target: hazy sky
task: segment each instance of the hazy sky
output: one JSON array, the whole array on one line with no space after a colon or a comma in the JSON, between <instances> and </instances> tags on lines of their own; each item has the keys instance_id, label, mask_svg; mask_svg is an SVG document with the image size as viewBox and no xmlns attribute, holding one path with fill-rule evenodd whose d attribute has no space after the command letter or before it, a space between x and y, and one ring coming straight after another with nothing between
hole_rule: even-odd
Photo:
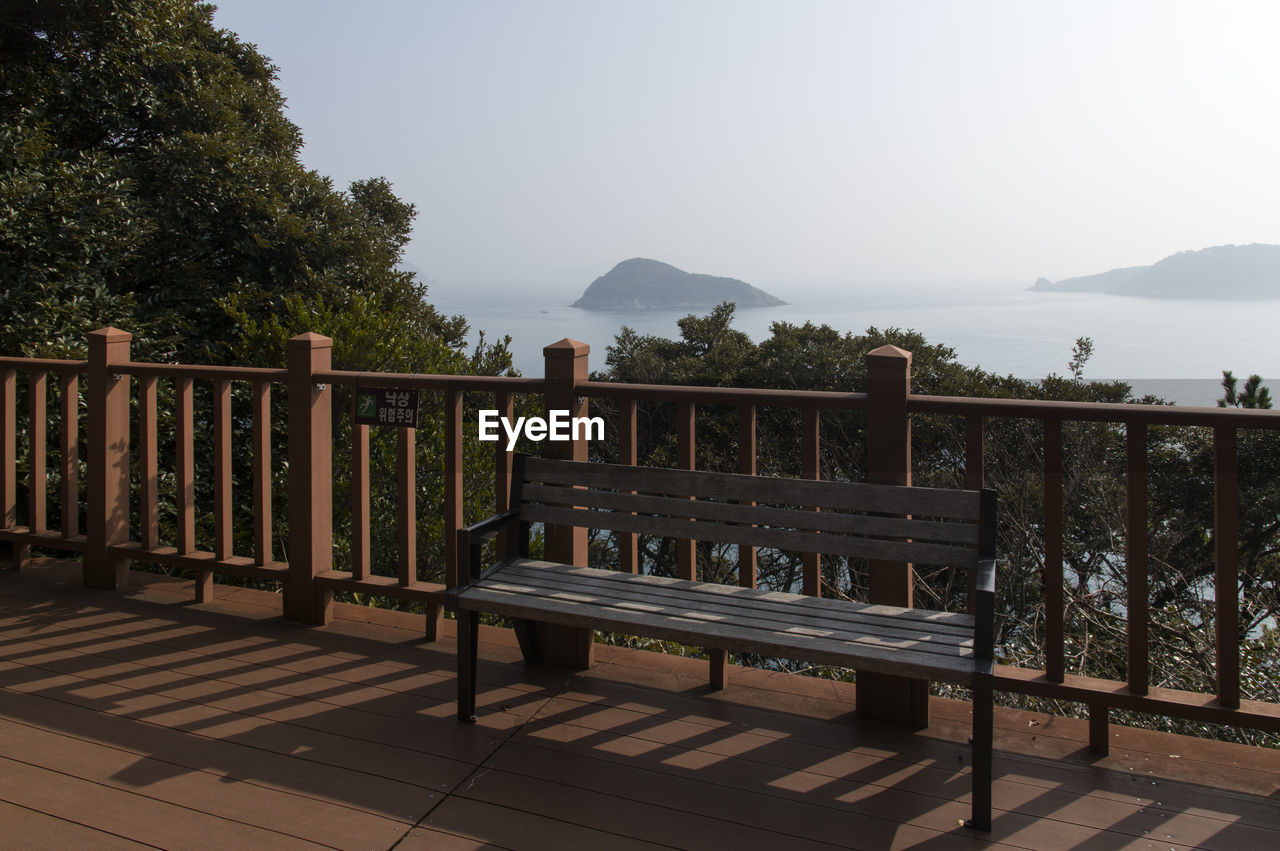
<instances>
[{"instance_id":1,"label":"hazy sky","mask_svg":"<svg viewBox=\"0 0 1280 851\"><path fill-rule=\"evenodd\" d=\"M279 84L306 141L303 161L344 186L352 179L384 175L420 212L406 257L446 287L546 282L577 291L623 258L650 256L693 271L741 278L768 289L875 282L1005 282L1022 285L1152 262L1177 251L1227 243L1280 242L1280 108L1280 3L1072 2L789 2L618 0L607 2L391 2L335 0L222 0L214 21L255 45L281 68Z\"/></svg>"}]
</instances>

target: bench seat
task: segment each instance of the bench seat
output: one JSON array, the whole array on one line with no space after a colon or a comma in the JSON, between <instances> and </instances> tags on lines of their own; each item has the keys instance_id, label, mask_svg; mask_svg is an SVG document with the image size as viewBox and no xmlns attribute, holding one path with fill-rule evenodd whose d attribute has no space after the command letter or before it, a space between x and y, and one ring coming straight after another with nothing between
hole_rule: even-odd
<instances>
[{"instance_id":1,"label":"bench seat","mask_svg":"<svg viewBox=\"0 0 1280 851\"><path fill-rule=\"evenodd\" d=\"M974 620L970 615L865 604L662 577L571 566L540 560L516 557L503 560L488 570L483 581L463 589L456 598L460 608L571 626L623 632L699 646L711 645L737 651L953 683L970 687L976 666L973 652Z\"/></svg>"}]
</instances>

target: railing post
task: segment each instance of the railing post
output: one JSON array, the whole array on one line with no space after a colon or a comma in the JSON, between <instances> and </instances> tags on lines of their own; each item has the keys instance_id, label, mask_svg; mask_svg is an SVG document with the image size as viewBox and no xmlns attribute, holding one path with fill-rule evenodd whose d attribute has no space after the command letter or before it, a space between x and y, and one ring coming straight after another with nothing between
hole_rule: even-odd
<instances>
[{"instance_id":1,"label":"railing post","mask_svg":"<svg viewBox=\"0 0 1280 851\"><path fill-rule=\"evenodd\" d=\"M1218 701L1221 706L1235 710L1240 705L1239 576L1239 485L1236 428L1228 424L1214 427L1214 491L1215 617Z\"/></svg>"},{"instance_id":2,"label":"railing post","mask_svg":"<svg viewBox=\"0 0 1280 851\"><path fill-rule=\"evenodd\" d=\"M546 386L545 401L548 419L552 410L567 410L570 417L584 417L587 413L587 400L578 396L577 385L589 379L588 358L590 347L585 343L566 338L544 348L544 357ZM590 629L537 624L534 633L540 661L576 669L591 667L594 632ZM545 531L545 553L548 560L580 566L587 566L587 530L583 528L548 524ZM586 462L588 456L586 439L573 439L568 441L547 441L542 444L544 457Z\"/></svg>"},{"instance_id":3,"label":"railing post","mask_svg":"<svg viewBox=\"0 0 1280 851\"><path fill-rule=\"evenodd\" d=\"M17 455L16 370L7 367L0 370L0 525L5 529L13 529L17 524ZM24 545L14 542L12 546L12 569L21 569L28 557L29 549L24 549Z\"/></svg>"},{"instance_id":4,"label":"railing post","mask_svg":"<svg viewBox=\"0 0 1280 851\"><path fill-rule=\"evenodd\" d=\"M129 379L115 370L116 365L130 362L131 334L112 327L88 333L88 380L87 397L89 442L86 547L83 563L83 581L86 586L114 591L127 580L128 560L110 554L109 547L127 543L129 539L129 488L130 464Z\"/></svg>"},{"instance_id":5,"label":"railing post","mask_svg":"<svg viewBox=\"0 0 1280 851\"><path fill-rule=\"evenodd\" d=\"M911 484L911 444L910 421L907 409L911 377L911 353L892 345L886 345L867 353L869 411L867 477L873 483L905 486ZM928 682L859 670L857 674L857 715L922 727L928 725ZM913 606L913 567L910 563L872 560L869 566L869 601L874 604L908 607Z\"/></svg>"},{"instance_id":6,"label":"railing post","mask_svg":"<svg viewBox=\"0 0 1280 851\"><path fill-rule=\"evenodd\" d=\"M287 345L289 499L288 572L284 590L284 617L310 626L328 623L332 596L330 590L318 588L313 581L316 576L332 568L332 390L314 374L330 369L332 361L332 339L310 332L289 339Z\"/></svg>"}]
</instances>

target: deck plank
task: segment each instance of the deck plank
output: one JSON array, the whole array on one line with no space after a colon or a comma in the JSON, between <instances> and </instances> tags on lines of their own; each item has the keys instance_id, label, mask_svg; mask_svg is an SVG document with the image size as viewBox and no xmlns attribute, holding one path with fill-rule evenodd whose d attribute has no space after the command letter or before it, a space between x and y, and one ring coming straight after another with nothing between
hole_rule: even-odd
<instances>
[{"instance_id":1,"label":"deck plank","mask_svg":"<svg viewBox=\"0 0 1280 851\"><path fill-rule=\"evenodd\" d=\"M10 848L37 847L60 848L91 848L97 851L128 851L155 847L105 832L97 828L16 805L0 801L0 823L4 828L7 842L13 842Z\"/></svg>"},{"instance_id":2,"label":"deck plank","mask_svg":"<svg viewBox=\"0 0 1280 851\"><path fill-rule=\"evenodd\" d=\"M246 781L233 776L198 770L179 764L0 719L0 759L40 768L101 786L184 807L193 811L270 830L281 823L280 814L287 812L290 834L313 843L355 848L370 842L377 846L392 846L413 823L371 814L358 808L338 806L303 795Z\"/></svg>"},{"instance_id":3,"label":"deck plank","mask_svg":"<svg viewBox=\"0 0 1280 851\"><path fill-rule=\"evenodd\" d=\"M592 768L582 759L614 764L598 769L609 775L609 789L620 790L619 775L638 768L670 777L637 783L638 788L677 786L690 781L846 809L856 814L944 831L966 816L968 758L957 748L955 762L947 766L939 747L934 761L918 761L864 746L800 745L785 736L764 736L740 731L736 725L708 727L663 714L626 722L614 712L608 720L590 716L582 726L569 708L549 707L543 723L526 728L517 742L503 749L493 763L502 767L518 745L531 744L558 752L556 757L531 760L552 765L586 786L592 784ZM1214 848L1271 847L1280 840L1277 830L1237 821L1241 812L1217 813L1177 784L1160 783L1159 800L1096 794L1088 784L1090 771L1045 764L1034 775L1017 765L1018 775L1008 776L1008 761L997 759L994 792L997 820L992 839L1019 844L1026 840L1016 839L1043 820L1060 841L1124 844L1155 834L1186 846ZM1265 817L1265 804L1254 811L1254 818ZM677 794L675 807L691 793Z\"/></svg>"},{"instance_id":4,"label":"deck plank","mask_svg":"<svg viewBox=\"0 0 1280 851\"><path fill-rule=\"evenodd\" d=\"M0 758L0 800L69 821L84 820L109 833L161 848L189 848L220 849L235 847L262 849L309 849L316 845L281 831L265 829L201 812L189 808L91 782L37 766Z\"/></svg>"},{"instance_id":5,"label":"deck plank","mask_svg":"<svg viewBox=\"0 0 1280 851\"><path fill-rule=\"evenodd\" d=\"M564 851L568 849L635 849L639 851L669 847L624 836L614 832L598 830L588 826L546 815L539 811L524 808L531 804L517 791L513 798L519 806L509 806L472 797L453 796L435 810L424 823L428 827L481 842L496 844L501 847L534 851Z\"/></svg>"}]
</instances>

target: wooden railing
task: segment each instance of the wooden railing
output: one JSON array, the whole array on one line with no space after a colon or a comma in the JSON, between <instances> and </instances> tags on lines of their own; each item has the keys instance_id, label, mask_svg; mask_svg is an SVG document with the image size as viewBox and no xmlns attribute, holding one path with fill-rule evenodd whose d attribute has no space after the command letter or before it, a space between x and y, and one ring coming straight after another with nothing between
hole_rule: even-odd
<instances>
[{"instance_id":1,"label":"wooden railing","mask_svg":"<svg viewBox=\"0 0 1280 851\"><path fill-rule=\"evenodd\" d=\"M912 413L965 416L967 428L967 468L971 485L982 482L984 420L995 417L1040 421L1043 425L1044 447L1046 638L1044 672L999 665L997 672L997 689L1082 703L1089 707L1092 750L1106 754L1108 709L1124 709L1214 723L1234 724L1280 733L1280 706L1240 697L1240 632L1239 621L1237 429L1280 429L1280 412L1226 408L1187 408L1158 405L1090 403L927 396L913 396L907 404ZM1150 686L1147 429L1155 425L1212 427L1215 465L1213 487L1215 565L1213 591L1215 604L1216 694L1208 695ZM1063 544L1064 530L1062 434L1064 422L1103 422L1126 427L1126 683L1065 674Z\"/></svg>"},{"instance_id":2,"label":"wooden railing","mask_svg":"<svg viewBox=\"0 0 1280 851\"><path fill-rule=\"evenodd\" d=\"M890 484L911 483L911 415L949 415L965 422L965 484L976 489L984 483L984 426L990 418L1010 418L1043 424L1046 592L1045 670L997 666L997 689L1088 705L1092 748L1105 753L1109 709L1126 709L1280 732L1280 705L1241 699L1238 614L1236 430L1280 428L1280 412L911 395L910 354L888 346L869 354L867 393L627 384L589 381L586 345L566 340L547 348L545 378L358 373L331 369L331 340L311 333L289 340L286 370L132 363L128 333L107 329L90 334L88 361L0 358L0 540L12 543L14 566L21 570L34 546L83 554L86 585L116 589L132 560L192 571L198 599L209 599L215 574L279 580L285 616L308 625L327 623L335 590L420 602L426 609L426 635L435 638L447 589L458 580L456 534L464 519L464 394L482 394L509 417L517 394L541 395L545 409L585 414L590 397L616 405L619 463L638 463L638 404L654 402L675 405L678 466L694 468L699 407L737 408L738 471L757 474L757 413L762 407L800 412L800 477L820 477L822 412L859 412L867 417L867 479ZM1213 696L1150 686L1147 600L1147 428L1156 425L1208 426L1214 430L1215 567L1216 596L1217 689ZM1063 584L1063 422L1121 423L1126 429L1127 465L1128 679L1125 683L1066 674ZM369 426L352 426L348 475L351 482L349 570L333 565L334 386L400 388L439 394L445 433L437 454L444 473L442 582L420 581L416 526L423 509L415 501L415 430L399 429L396 471L396 575L375 575L369 554L374 525L388 526L389 518L370 517ZM196 549L195 382L210 384L212 441L213 549ZM860 713L927 723L927 692L920 683L863 675L857 679ZM287 400L288 552L274 552L271 480L286 459L271 457L271 399L282 388ZM172 386L175 541L160 541L158 381ZM250 442L253 497L252 552L234 553L232 460L246 432ZM908 564L872 563L867 596L871 602L911 606L913 573ZM586 529L547 528L545 550L555 560L585 564ZM502 440L493 446L494 510L506 508L512 457ZM51 476L46 433L50 375L58 376L59 464ZM26 375L26 476L18 472L17 374ZM87 498L81 498L79 405L82 394L88 412ZM800 578L804 594L822 594L820 558L806 553ZM756 583L756 551L744 546L738 550L737 581L748 588ZM641 570L636 535L619 536L619 570ZM586 440L542 444L548 456L586 458ZM681 541L677 548L679 576L696 574L696 541ZM566 642L565 662L590 662L590 634ZM232 418L232 383L247 384L251 416ZM48 528L49 479L60 483L60 528ZM23 477L27 484L26 525L20 525L16 488ZM713 679L727 662L723 654L712 654ZM137 523L130 529L130 500L137 499ZM131 452L131 431L140 444Z\"/></svg>"}]
</instances>

